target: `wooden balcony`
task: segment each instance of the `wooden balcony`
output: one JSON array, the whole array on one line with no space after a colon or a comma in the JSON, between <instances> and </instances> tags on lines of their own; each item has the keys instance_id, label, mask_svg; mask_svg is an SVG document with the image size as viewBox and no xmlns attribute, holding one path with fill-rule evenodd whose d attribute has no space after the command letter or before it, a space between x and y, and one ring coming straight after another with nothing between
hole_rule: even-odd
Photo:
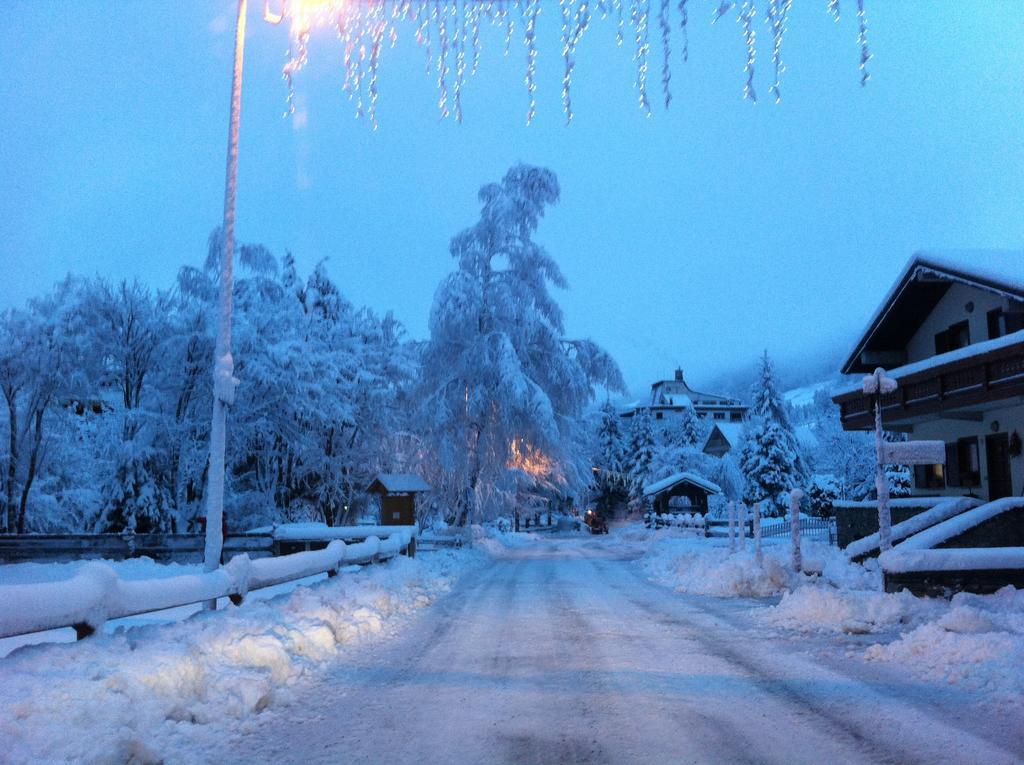
<instances>
[{"instance_id":1,"label":"wooden balcony","mask_svg":"<svg viewBox=\"0 0 1024 765\"><path fill-rule=\"evenodd\" d=\"M1024 341L917 371L909 364L910 370L905 374L896 369L889 374L900 382L897 391L882 397L882 416L884 424L897 426L919 418L948 415L970 416L972 410L979 412L988 405L1024 395ZM868 430L874 427L869 397L858 391L837 395L832 399L840 408L841 421L845 430Z\"/></svg>"}]
</instances>

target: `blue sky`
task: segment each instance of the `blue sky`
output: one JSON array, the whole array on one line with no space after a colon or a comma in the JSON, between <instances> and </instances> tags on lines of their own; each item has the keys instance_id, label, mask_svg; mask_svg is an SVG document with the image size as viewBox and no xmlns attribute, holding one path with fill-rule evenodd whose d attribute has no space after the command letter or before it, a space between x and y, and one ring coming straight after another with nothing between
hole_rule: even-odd
<instances>
[{"instance_id":1,"label":"blue sky","mask_svg":"<svg viewBox=\"0 0 1024 765\"><path fill-rule=\"evenodd\" d=\"M752 361L764 347L784 361L810 359L850 342L912 251L922 248L1024 248L1024 19L1015 1L895 2L868 0L873 80L860 88L854 0L838 25L825 13L825 0L795 3L784 48L783 102L772 104L766 28L759 20L758 104L742 101L744 39L732 16L711 26L712 1L692 0L689 63L674 55L672 107L658 107L660 47L654 39L651 84L655 113L648 119L637 109L631 49L614 47L614 24L596 24L580 44L573 91L576 119L566 127L560 104L559 18L547 2L539 23L539 117L527 128L522 46L505 60L499 31L485 31L481 71L464 88L465 123L438 120L436 88L407 26L383 60L378 131L355 119L341 91L340 46L330 33L313 37L310 64L296 79L302 120L282 119L286 90L279 74L287 45L286 30L262 23L256 2L250 12L243 113L238 220L239 240L292 251L304 273L323 257L350 300L384 311L392 308L414 337L423 337L435 285L451 267L447 241L477 216L476 190L518 161L550 166L560 177L563 201L545 218L538 237L563 266L572 288L561 296L570 334L590 336L613 352L635 390L682 364L693 384ZM170 286L180 264L201 262L208 233L220 220L232 45L232 1L174 3L15 0L0 31L4 119L0 125L0 273L4 274L0 307L20 304L69 272L139 277L154 286Z\"/></svg>"}]
</instances>

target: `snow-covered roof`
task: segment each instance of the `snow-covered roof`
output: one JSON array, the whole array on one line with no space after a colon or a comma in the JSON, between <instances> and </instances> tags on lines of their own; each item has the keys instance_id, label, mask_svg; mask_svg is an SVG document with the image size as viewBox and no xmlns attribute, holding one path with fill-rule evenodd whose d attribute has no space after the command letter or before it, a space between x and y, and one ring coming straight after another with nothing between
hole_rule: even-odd
<instances>
[{"instance_id":1,"label":"snow-covered roof","mask_svg":"<svg viewBox=\"0 0 1024 765\"><path fill-rule=\"evenodd\" d=\"M649 484L644 487L644 496L648 496L657 494L672 488L681 483L688 483L704 490L712 494L720 494L722 490L718 485L691 472L683 471L656 482Z\"/></svg>"},{"instance_id":2,"label":"snow-covered roof","mask_svg":"<svg viewBox=\"0 0 1024 765\"><path fill-rule=\"evenodd\" d=\"M734 448L742 439L744 427L744 423L726 422L715 422L708 434L702 448L706 447L713 434L717 430L728 443L730 448Z\"/></svg>"},{"instance_id":3,"label":"snow-covered roof","mask_svg":"<svg viewBox=\"0 0 1024 765\"><path fill-rule=\"evenodd\" d=\"M1024 344L1024 329L995 339L980 342L914 362L886 371L886 376L898 381L902 378L988 353L994 351L1020 344ZM856 393L863 392L862 383L859 379L856 384L841 389L834 394L834 398Z\"/></svg>"},{"instance_id":4,"label":"snow-covered roof","mask_svg":"<svg viewBox=\"0 0 1024 765\"><path fill-rule=\"evenodd\" d=\"M861 352L884 321L907 287L919 275L937 277L944 281L960 283L999 294L1013 299L1024 300L1024 251L1000 250L926 250L915 253L906 264L870 319L850 355L843 365L843 371L847 373L852 371Z\"/></svg>"},{"instance_id":5,"label":"snow-covered roof","mask_svg":"<svg viewBox=\"0 0 1024 765\"><path fill-rule=\"evenodd\" d=\"M372 492L380 492L382 488L386 493L408 493L429 491L431 487L419 476L415 474L379 474L366 490Z\"/></svg>"}]
</instances>

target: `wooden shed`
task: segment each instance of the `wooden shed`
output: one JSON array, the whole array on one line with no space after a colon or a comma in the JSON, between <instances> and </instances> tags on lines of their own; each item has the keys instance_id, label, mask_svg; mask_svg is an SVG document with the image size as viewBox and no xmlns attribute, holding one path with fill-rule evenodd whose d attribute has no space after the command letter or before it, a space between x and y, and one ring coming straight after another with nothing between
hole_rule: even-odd
<instances>
[{"instance_id":1,"label":"wooden shed","mask_svg":"<svg viewBox=\"0 0 1024 765\"><path fill-rule=\"evenodd\" d=\"M416 523L415 500L416 494L431 490L429 486L420 476L413 474L379 474L368 487L367 492L381 495L380 525L412 525Z\"/></svg>"},{"instance_id":2,"label":"wooden shed","mask_svg":"<svg viewBox=\"0 0 1024 765\"><path fill-rule=\"evenodd\" d=\"M707 514L708 509L708 495L721 493L721 487L691 472L680 472L660 481L644 486L644 497L652 499L653 506L655 513L684 512Z\"/></svg>"}]
</instances>

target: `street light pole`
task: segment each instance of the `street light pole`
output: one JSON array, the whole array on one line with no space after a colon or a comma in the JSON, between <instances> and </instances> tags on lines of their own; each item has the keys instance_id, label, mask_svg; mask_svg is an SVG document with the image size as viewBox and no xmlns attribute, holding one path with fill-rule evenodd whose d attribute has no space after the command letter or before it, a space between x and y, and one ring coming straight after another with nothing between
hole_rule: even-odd
<instances>
[{"instance_id":1,"label":"street light pole","mask_svg":"<svg viewBox=\"0 0 1024 765\"><path fill-rule=\"evenodd\" d=\"M231 102L222 229L223 251L221 266L218 320L213 369L213 402L208 473L204 570L213 571L220 565L223 542L222 529L225 465L226 410L233 403L238 382L233 375L233 360L231 351L233 287L233 258L235 231L238 149L247 0L238 0ZM209 610L216 609L216 599L203 604Z\"/></svg>"}]
</instances>

